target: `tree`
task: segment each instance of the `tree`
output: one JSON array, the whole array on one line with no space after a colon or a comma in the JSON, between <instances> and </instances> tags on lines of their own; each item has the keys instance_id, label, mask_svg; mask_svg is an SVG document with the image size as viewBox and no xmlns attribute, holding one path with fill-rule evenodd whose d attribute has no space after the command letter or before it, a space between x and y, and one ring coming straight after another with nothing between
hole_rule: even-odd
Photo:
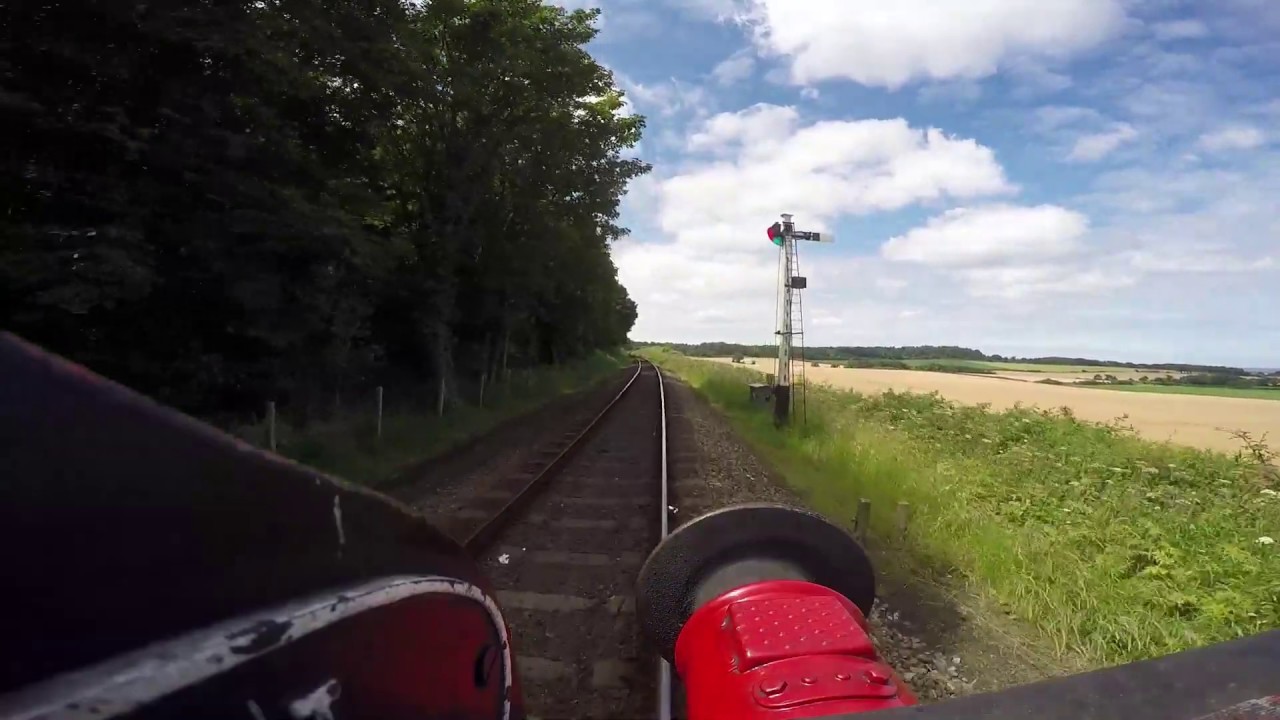
<instances>
[{"instance_id":1,"label":"tree","mask_svg":"<svg viewBox=\"0 0 1280 720\"><path fill-rule=\"evenodd\" d=\"M10 210L0 218L0 322L30 339L187 410L211 415L256 406L266 397L317 409L354 382L389 376L438 384L442 402L462 379L498 374L509 365L559 360L622 344L637 315L609 257L609 243L626 232L615 224L625 184L649 168L622 155L639 140L644 119L624 114L611 74L585 51L598 11L567 12L532 0L449 0L403 5L394 0L341 3L298 0L89 4L19 3L0 47L0 74L14 142L0 186Z\"/></svg>"}]
</instances>

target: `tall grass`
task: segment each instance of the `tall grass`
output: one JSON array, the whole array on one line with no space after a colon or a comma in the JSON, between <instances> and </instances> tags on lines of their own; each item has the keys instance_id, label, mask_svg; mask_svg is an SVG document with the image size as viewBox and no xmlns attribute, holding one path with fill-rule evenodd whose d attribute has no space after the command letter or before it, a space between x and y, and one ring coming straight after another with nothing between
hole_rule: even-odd
<instances>
[{"instance_id":1,"label":"tall grass","mask_svg":"<svg viewBox=\"0 0 1280 720\"><path fill-rule=\"evenodd\" d=\"M933 395L895 393L873 396L811 386L806 425L776 430L767 411L750 404L744 383L759 376L749 370L688 359L673 353L650 349L645 354L688 381L727 413L741 432L787 472L788 481L818 509L836 517L850 517L859 497L869 498L878 509L910 501L915 516L905 552L922 567L950 568L1037 630L1057 656L1096 667L1159 655L1280 627L1280 541L1280 488L1275 471L1252 456L1232 456L1142 440L1120 424L1102 425L1077 421L1067 409L1048 412L1023 407L997 413L984 406L960 406ZM888 538L892 514L883 509L874 516L872 531Z\"/></svg>"},{"instance_id":2,"label":"tall grass","mask_svg":"<svg viewBox=\"0 0 1280 720\"><path fill-rule=\"evenodd\" d=\"M487 431L507 419L529 411L561 395L589 387L632 362L621 353L598 352L583 360L554 366L546 366L514 372L510 381L489 389L484 407L466 402L451 404L443 416L438 416L429 401L399 405L394 411L384 412L382 439L376 437L376 418L371 406L351 410L332 421L314 424L302 429L277 421L277 452L287 457L345 479L372 487L386 486L407 465L441 454L462 441ZM257 445L265 445L266 430L263 422L233 427L232 433Z\"/></svg>"}]
</instances>

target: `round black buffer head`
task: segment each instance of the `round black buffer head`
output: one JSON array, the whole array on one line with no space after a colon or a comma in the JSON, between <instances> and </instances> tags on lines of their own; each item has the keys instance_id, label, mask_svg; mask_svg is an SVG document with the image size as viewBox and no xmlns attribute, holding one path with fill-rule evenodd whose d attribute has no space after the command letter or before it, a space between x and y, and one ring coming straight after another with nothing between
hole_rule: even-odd
<instances>
[{"instance_id":1,"label":"round black buffer head","mask_svg":"<svg viewBox=\"0 0 1280 720\"><path fill-rule=\"evenodd\" d=\"M643 566L637 584L637 612L644 633L667 661L673 661L676 641L683 626L698 607L725 592L750 583L771 580L803 580L825 586L844 595L868 616L875 601L875 580L872 565L864 550L848 533L811 511L773 504L747 504L711 512L679 528L656 547Z\"/></svg>"}]
</instances>

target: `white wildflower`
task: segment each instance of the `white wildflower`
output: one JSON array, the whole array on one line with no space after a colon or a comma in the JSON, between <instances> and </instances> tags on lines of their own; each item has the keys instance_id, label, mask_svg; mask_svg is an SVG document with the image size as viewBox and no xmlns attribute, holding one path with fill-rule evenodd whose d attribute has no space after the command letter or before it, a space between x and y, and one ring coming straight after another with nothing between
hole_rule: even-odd
<instances>
[{"instance_id":1,"label":"white wildflower","mask_svg":"<svg viewBox=\"0 0 1280 720\"><path fill-rule=\"evenodd\" d=\"M1260 545L1271 545L1275 543L1274 539L1268 536L1262 536L1256 539L1256 543Z\"/></svg>"}]
</instances>

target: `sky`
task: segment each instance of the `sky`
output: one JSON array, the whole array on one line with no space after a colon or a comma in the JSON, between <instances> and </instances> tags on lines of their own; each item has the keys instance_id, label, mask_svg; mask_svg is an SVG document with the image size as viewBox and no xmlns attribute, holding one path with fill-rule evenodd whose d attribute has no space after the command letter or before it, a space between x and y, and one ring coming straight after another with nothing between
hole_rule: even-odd
<instances>
[{"instance_id":1,"label":"sky","mask_svg":"<svg viewBox=\"0 0 1280 720\"><path fill-rule=\"evenodd\" d=\"M778 256L765 231L783 213L794 213L797 228L835 233L836 243L801 247L807 345L962 345L1008 356L1067 355L1146 362L1177 361L1280 368L1280 0L559 0L564 6L602 8L592 55L611 69L631 111L647 117L646 135L635 152L654 169L628 189L621 220L632 232L612 248L621 279L639 307L633 340L773 342Z\"/></svg>"}]
</instances>

